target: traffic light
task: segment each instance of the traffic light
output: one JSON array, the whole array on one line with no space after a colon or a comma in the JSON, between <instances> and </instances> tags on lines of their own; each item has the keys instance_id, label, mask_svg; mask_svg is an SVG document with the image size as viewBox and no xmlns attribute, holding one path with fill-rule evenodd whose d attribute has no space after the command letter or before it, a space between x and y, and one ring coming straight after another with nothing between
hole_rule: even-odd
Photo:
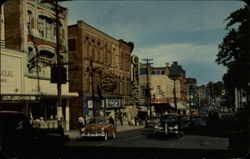
<instances>
[{"instance_id":1,"label":"traffic light","mask_svg":"<svg viewBox=\"0 0 250 159\"><path fill-rule=\"evenodd\" d=\"M51 69L51 83L56 83L65 84L67 82L66 73L67 73L66 68L65 68L62 66L52 66Z\"/></svg>"}]
</instances>

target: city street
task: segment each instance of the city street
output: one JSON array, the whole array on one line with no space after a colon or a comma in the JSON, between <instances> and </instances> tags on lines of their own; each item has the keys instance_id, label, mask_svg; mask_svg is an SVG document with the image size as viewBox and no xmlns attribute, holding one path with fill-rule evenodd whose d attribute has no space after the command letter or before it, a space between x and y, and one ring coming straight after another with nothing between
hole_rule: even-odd
<instances>
[{"instance_id":1,"label":"city street","mask_svg":"<svg viewBox=\"0 0 250 159\"><path fill-rule=\"evenodd\" d=\"M62 154L63 158L73 158L80 158L84 156L92 156L89 158L155 158L166 158L166 156L173 158L214 158L227 158L235 155L228 149L228 138L212 137L197 135L186 134L181 138L177 138L174 136L160 136L153 134L152 129L142 128L134 130L117 133L116 139L109 139L108 141L104 141L103 138L87 139L75 139L65 144L65 148Z\"/></svg>"},{"instance_id":2,"label":"city street","mask_svg":"<svg viewBox=\"0 0 250 159\"><path fill-rule=\"evenodd\" d=\"M139 147L139 148L143 147L152 148L166 148L189 149L210 149L227 150L228 146L228 139L226 138L212 137L196 135L185 134L184 136L180 138L176 138L175 136L168 136L158 135L154 134L152 129L145 128L141 128L143 129L140 129L128 131L117 133L116 138L114 139L110 139L106 141L105 142L103 138L96 138L76 139L69 142L65 145L66 147L79 146L94 146L98 147L102 146L107 147L111 146L112 147Z\"/></svg>"}]
</instances>

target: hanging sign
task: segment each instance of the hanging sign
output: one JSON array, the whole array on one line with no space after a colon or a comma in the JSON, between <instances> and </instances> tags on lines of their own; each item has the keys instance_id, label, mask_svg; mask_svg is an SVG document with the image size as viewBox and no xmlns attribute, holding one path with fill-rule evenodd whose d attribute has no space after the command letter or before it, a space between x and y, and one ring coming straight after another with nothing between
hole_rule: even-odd
<instances>
[{"instance_id":1,"label":"hanging sign","mask_svg":"<svg viewBox=\"0 0 250 159\"><path fill-rule=\"evenodd\" d=\"M116 88L116 83L113 77L109 76L105 76L101 81L101 89L104 91L111 92L115 90Z\"/></svg>"}]
</instances>

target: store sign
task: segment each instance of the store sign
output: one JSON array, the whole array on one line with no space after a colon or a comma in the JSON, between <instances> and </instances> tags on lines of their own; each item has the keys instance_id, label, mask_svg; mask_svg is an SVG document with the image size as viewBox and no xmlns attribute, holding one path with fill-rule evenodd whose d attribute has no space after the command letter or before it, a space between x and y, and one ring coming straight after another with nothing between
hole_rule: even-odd
<instances>
[{"instance_id":1,"label":"store sign","mask_svg":"<svg viewBox=\"0 0 250 159\"><path fill-rule=\"evenodd\" d=\"M2 56L1 54L1 69L0 73L1 87L1 93L4 94L14 94L12 93L18 94L22 93L22 58L18 57L11 56L3 54Z\"/></svg>"},{"instance_id":2,"label":"store sign","mask_svg":"<svg viewBox=\"0 0 250 159\"><path fill-rule=\"evenodd\" d=\"M121 104L119 99L107 99L107 103L106 107L109 108L117 108L121 107Z\"/></svg>"},{"instance_id":3,"label":"store sign","mask_svg":"<svg viewBox=\"0 0 250 159\"><path fill-rule=\"evenodd\" d=\"M32 101L37 100L36 96L30 96L16 95L3 95L2 97L1 95L1 100L4 101Z\"/></svg>"},{"instance_id":4,"label":"store sign","mask_svg":"<svg viewBox=\"0 0 250 159\"><path fill-rule=\"evenodd\" d=\"M113 77L109 76L104 77L101 81L101 86L102 90L109 92L111 92L115 90L116 88L116 83Z\"/></svg>"}]
</instances>

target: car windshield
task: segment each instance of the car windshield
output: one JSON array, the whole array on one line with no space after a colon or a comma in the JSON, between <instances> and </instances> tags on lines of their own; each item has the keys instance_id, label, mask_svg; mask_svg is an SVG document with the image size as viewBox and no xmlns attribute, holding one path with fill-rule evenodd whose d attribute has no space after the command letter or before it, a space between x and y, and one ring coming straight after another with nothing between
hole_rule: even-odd
<instances>
[{"instance_id":1,"label":"car windshield","mask_svg":"<svg viewBox=\"0 0 250 159\"><path fill-rule=\"evenodd\" d=\"M100 119L91 119L89 122L89 124L106 124L106 120Z\"/></svg>"},{"instance_id":2,"label":"car windshield","mask_svg":"<svg viewBox=\"0 0 250 159\"><path fill-rule=\"evenodd\" d=\"M250 9L250 0L0 0L0 111L21 113L26 116L28 120L3 121L0 125L0 140L3 126L13 129L13 133L20 131L25 132L26 126L35 137L31 136L32 143L36 143L39 150L43 150L43 146L58 144L54 146L60 152L46 158L82 158L89 154L93 156L88 158L209 158L244 158L246 154L250 154ZM58 136L70 139L64 142L57 140ZM39 158L37 156L21 157L22 158ZM8 158L20 158L13 155ZM13 141L5 143L19 143ZM0 151L3 146L0 142Z\"/></svg>"},{"instance_id":3,"label":"car windshield","mask_svg":"<svg viewBox=\"0 0 250 159\"><path fill-rule=\"evenodd\" d=\"M166 115L162 116L161 120L173 121L177 121L178 120L178 116L174 115Z\"/></svg>"}]
</instances>

